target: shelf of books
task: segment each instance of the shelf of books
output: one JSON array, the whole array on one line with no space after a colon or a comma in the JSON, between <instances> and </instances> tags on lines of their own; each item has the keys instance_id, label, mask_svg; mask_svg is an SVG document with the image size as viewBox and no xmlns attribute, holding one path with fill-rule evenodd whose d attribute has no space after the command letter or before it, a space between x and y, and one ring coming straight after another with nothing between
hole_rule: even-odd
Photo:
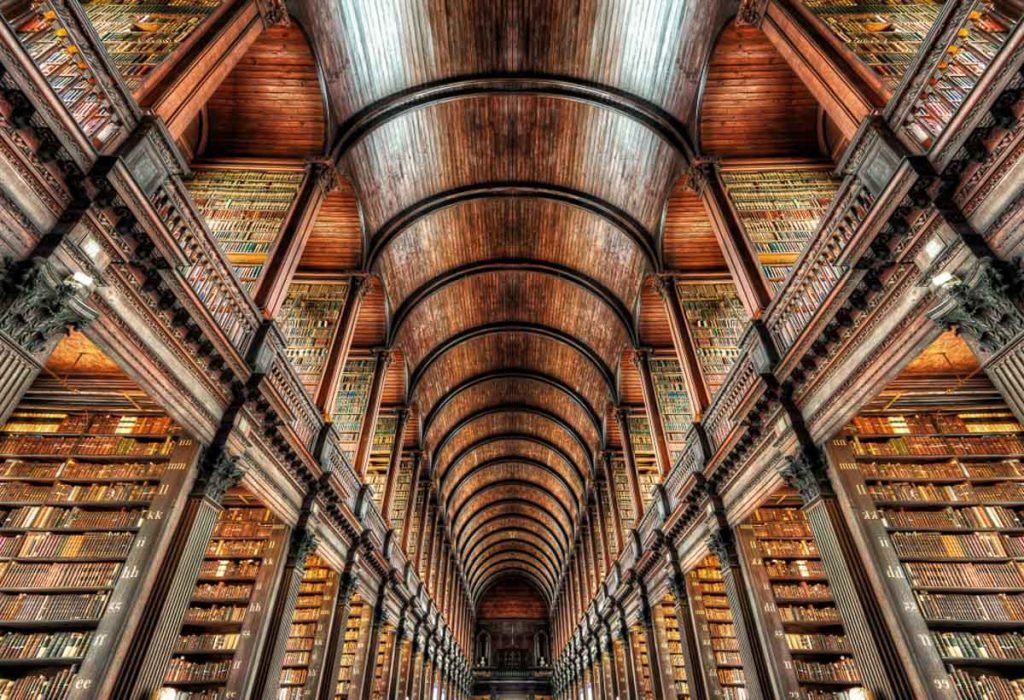
<instances>
[{"instance_id":1,"label":"shelf of books","mask_svg":"<svg viewBox=\"0 0 1024 700\"><path fill-rule=\"evenodd\" d=\"M979 374L970 379L952 377L947 381L898 379L854 419L843 436L830 441L827 452L855 512L872 560L886 574L884 599L894 601L918 666L933 683L932 698L1008 698L1024 696L1024 465L1024 431L985 376Z\"/></svg>"},{"instance_id":2,"label":"shelf of books","mask_svg":"<svg viewBox=\"0 0 1024 700\"><path fill-rule=\"evenodd\" d=\"M387 473L395 438L395 433L397 426L397 416L382 413L378 417L374 432L365 478L366 483L371 487L373 500L379 509L381 509L387 480Z\"/></svg>"},{"instance_id":3,"label":"shelf of books","mask_svg":"<svg viewBox=\"0 0 1024 700\"><path fill-rule=\"evenodd\" d=\"M641 411L633 411L629 417L630 436L641 494L645 512L655 494L655 489L661 482L661 475L656 456L650 423L645 412Z\"/></svg>"},{"instance_id":4,"label":"shelf of books","mask_svg":"<svg viewBox=\"0 0 1024 700\"><path fill-rule=\"evenodd\" d=\"M399 471L394 484L394 493L392 498L391 517L390 524L394 531L397 542L401 542L403 535L404 522L407 511L413 473L413 459L402 459L399 464Z\"/></svg>"},{"instance_id":5,"label":"shelf of books","mask_svg":"<svg viewBox=\"0 0 1024 700\"><path fill-rule=\"evenodd\" d=\"M847 698L852 690L860 687L860 674L838 610L810 527L796 494L784 490L774 495L767 504L755 510L747 522L739 526L737 534L749 572L751 591L763 616L762 631L779 674L779 681L786 697L817 698Z\"/></svg>"},{"instance_id":6,"label":"shelf of books","mask_svg":"<svg viewBox=\"0 0 1024 700\"><path fill-rule=\"evenodd\" d=\"M832 0L801 0L804 5L864 64L878 75L890 92L895 89L917 56L920 46L935 22L942 8L942 0L883 0L871 2L836 2Z\"/></svg>"},{"instance_id":7,"label":"shelf of books","mask_svg":"<svg viewBox=\"0 0 1024 700\"><path fill-rule=\"evenodd\" d=\"M706 686L711 697L729 700L742 700L746 699L745 678L734 625L718 560L714 555L709 555L696 567L686 574L686 583L693 617L696 636L701 652Z\"/></svg>"},{"instance_id":8,"label":"shelf of books","mask_svg":"<svg viewBox=\"0 0 1024 700\"><path fill-rule=\"evenodd\" d=\"M605 530L605 540L608 546L608 555L609 561L613 562L617 560L619 554L617 537L614 518L611 509L616 506L611 502L608 485L601 479L602 483L599 483L597 489L597 498L600 499L603 518L602 526Z\"/></svg>"},{"instance_id":9,"label":"shelf of books","mask_svg":"<svg viewBox=\"0 0 1024 700\"><path fill-rule=\"evenodd\" d=\"M677 617L675 613L674 600L669 593L664 598L652 607L655 629L663 666L664 686L668 697L677 700L687 700L690 696L684 650Z\"/></svg>"},{"instance_id":10,"label":"shelf of books","mask_svg":"<svg viewBox=\"0 0 1024 700\"><path fill-rule=\"evenodd\" d=\"M388 675L389 671L388 662L391 646L394 640L393 628L386 624L381 627L376 653L376 657L373 670L372 687L372 698L385 698L387 694Z\"/></svg>"},{"instance_id":11,"label":"shelf of books","mask_svg":"<svg viewBox=\"0 0 1024 700\"><path fill-rule=\"evenodd\" d=\"M169 516L183 491L183 483L197 453L195 442L186 436L167 417L125 381L105 379L100 386L56 380L45 375L34 384L0 432L0 697L63 699L89 698L108 676L113 652L124 635L133 603L145 594L145 585L154 569L153 558L168 535Z\"/></svg>"},{"instance_id":12,"label":"shelf of books","mask_svg":"<svg viewBox=\"0 0 1024 700\"><path fill-rule=\"evenodd\" d=\"M7 15L6 8L0 9L14 28L22 45L57 96L96 148L102 147L118 132L119 122L115 112L88 64L81 59L81 53L55 15L44 3L34 3L32 9L24 16Z\"/></svg>"},{"instance_id":13,"label":"shelf of books","mask_svg":"<svg viewBox=\"0 0 1024 700\"><path fill-rule=\"evenodd\" d=\"M692 405L690 401L684 375L677 359L673 357L655 357L650 360L650 369L669 454L672 466L680 459L685 449L687 432L692 424L693 418Z\"/></svg>"},{"instance_id":14,"label":"shelf of books","mask_svg":"<svg viewBox=\"0 0 1024 700\"><path fill-rule=\"evenodd\" d=\"M627 465L621 454L615 453L610 460L610 466L612 474L612 485L624 535L629 532L635 527L636 517L633 504L633 499L626 471Z\"/></svg>"},{"instance_id":15,"label":"shelf of books","mask_svg":"<svg viewBox=\"0 0 1024 700\"><path fill-rule=\"evenodd\" d=\"M182 0L178 2L153 3L147 0L85 0L82 6L106 50L129 88L137 94L149 76L222 4L223 0Z\"/></svg>"},{"instance_id":16,"label":"shelf of books","mask_svg":"<svg viewBox=\"0 0 1024 700\"><path fill-rule=\"evenodd\" d=\"M245 697L251 680L253 663L269 618L269 601L285 558L280 557L289 529L276 520L272 513L241 488L235 488L228 492L207 548L190 604L183 620L180 635L164 678L164 687L176 690L182 698Z\"/></svg>"},{"instance_id":17,"label":"shelf of books","mask_svg":"<svg viewBox=\"0 0 1024 700\"><path fill-rule=\"evenodd\" d=\"M613 639L612 648L612 653L614 657L614 661L613 672L618 674L617 682L621 691L620 696L627 697L627 689L629 686L627 680L627 672L624 643L621 638Z\"/></svg>"},{"instance_id":18,"label":"shelf of books","mask_svg":"<svg viewBox=\"0 0 1024 700\"><path fill-rule=\"evenodd\" d=\"M643 700L652 700L654 696L653 690L652 669L651 659L648 653L646 632L641 625L634 625L630 630L630 641L632 645L633 655L637 665L636 676L639 698Z\"/></svg>"},{"instance_id":19,"label":"shelf of books","mask_svg":"<svg viewBox=\"0 0 1024 700\"><path fill-rule=\"evenodd\" d=\"M336 396L332 417L332 424L338 433L340 449L350 463L354 462L363 421L369 401L369 394L376 363L374 358L350 357L346 362Z\"/></svg>"},{"instance_id":20,"label":"shelf of books","mask_svg":"<svg viewBox=\"0 0 1024 700\"><path fill-rule=\"evenodd\" d=\"M251 295L254 291L267 257L272 248L303 178L302 169L278 170L255 167L223 167L205 164L193 166L194 175L186 184L214 239L232 266L242 285Z\"/></svg>"},{"instance_id":21,"label":"shelf of books","mask_svg":"<svg viewBox=\"0 0 1024 700\"><path fill-rule=\"evenodd\" d=\"M314 399L338 326L338 322L349 288L348 281L318 281L296 280L289 285L286 297L276 318L286 343L285 353L307 391Z\"/></svg>"},{"instance_id":22,"label":"shelf of books","mask_svg":"<svg viewBox=\"0 0 1024 700\"><path fill-rule=\"evenodd\" d=\"M280 677L277 700L312 700L316 697L323 664L323 655L330 626L337 592L338 576L318 555L312 554L307 557L298 597L292 620Z\"/></svg>"},{"instance_id":23,"label":"shelf of books","mask_svg":"<svg viewBox=\"0 0 1024 700\"><path fill-rule=\"evenodd\" d=\"M358 682L358 670L361 666L363 656L362 651L365 647L372 611L363 601L358 592L353 592L349 603L350 611L344 635L343 645L340 656L338 678L335 693L335 700L347 700L354 689L354 681Z\"/></svg>"},{"instance_id":24,"label":"shelf of books","mask_svg":"<svg viewBox=\"0 0 1024 700\"><path fill-rule=\"evenodd\" d=\"M676 285L678 297L684 313L684 318L693 340L699 366L710 396L714 396L718 388L725 380L733 364L739 355L739 342L748 320L745 310L731 281L707 282L697 283L685 280L677 280Z\"/></svg>"},{"instance_id":25,"label":"shelf of books","mask_svg":"<svg viewBox=\"0 0 1024 700\"><path fill-rule=\"evenodd\" d=\"M839 182L830 176L831 164L783 165L767 167L722 167L720 171L721 179L740 224L759 262L764 277L773 293L777 293L785 283L796 261L814 235L821 219L829 207L838 189Z\"/></svg>"}]
</instances>

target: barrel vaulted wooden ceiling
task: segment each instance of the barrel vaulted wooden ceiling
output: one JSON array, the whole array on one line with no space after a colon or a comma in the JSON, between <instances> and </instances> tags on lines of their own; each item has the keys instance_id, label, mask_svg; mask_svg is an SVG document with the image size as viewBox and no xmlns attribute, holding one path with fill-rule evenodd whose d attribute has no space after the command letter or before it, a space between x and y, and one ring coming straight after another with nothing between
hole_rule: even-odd
<instances>
[{"instance_id":1,"label":"barrel vaulted wooden ceiling","mask_svg":"<svg viewBox=\"0 0 1024 700\"><path fill-rule=\"evenodd\" d=\"M623 352L640 344L640 303L649 275L663 269L662 225L667 202L699 139L694 120L706 67L718 32L737 8L725 0L292 0L289 10L307 37L326 99L326 127L306 137L323 141L346 181L340 196L357 199L362 223L361 266L378 277L386 323L383 340L402 352L405 399L417 409L419 435L457 555L474 599L505 575L526 576L552 601L573 545L608 427L608 406L619 402ZM322 270L352 253L332 246L327 228L315 231L303 260ZM237 130L210 138L239 138Z\"/></svg>"}]
</instances>

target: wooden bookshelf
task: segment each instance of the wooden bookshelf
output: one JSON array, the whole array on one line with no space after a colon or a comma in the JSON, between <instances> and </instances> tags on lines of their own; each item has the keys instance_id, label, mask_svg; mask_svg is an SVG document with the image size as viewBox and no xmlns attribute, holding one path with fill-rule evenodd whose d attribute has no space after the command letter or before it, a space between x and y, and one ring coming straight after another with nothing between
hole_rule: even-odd
<instances>
[{"instance_id":1,"label":"wooden bookshelf","mask_svg":"<svg viewBox=\"0 0 1024 700\"><path fill-rule=\"evenodd\" d=\"M273 246L303 177L302 169L274 169L255 167L223 167L205 164L193 166L194 175L186 184L214 239L231 264L243 287L252 294L259 279L268 254Z\"/></svg>"},{"instance_id":2,"label":"wooden bookshelf","mask_svg":"<svg viewBox=\"0 0 1024 700\"><path fill-rule=\"evenodd\" d=\"M331 623L338 583L338 575L318 556L313 554L307 557L298 597L291 624L289 637L281 671L277 700L314 700L317 696L320 675L322 671L324 650Z\"/></svg>"},{"instance_id":3,"label":"wooden bookshelf","mask_svg":"<svg viewBox=\"0 0 1024 700\"><path fill-rule=\"evenodd\" d=\"M339 672L335 694L336 700L347 700L353 688L353 681L357 679L355 673L362 661L362 651L365 647L365 639L369 626L371 610L363 601L358 593L353 593L350 602L350 612L344 635L344 641L339 663Z\"/></svg>"},{"instance_id":4,"label":"wooden bookshelf","mask_svg":"<svg viewBox=\"0 0 1024 700\"><path fill-rule=\"evenodd\" d=\"M838 189L839 182L830 176L831 164L781 165L777 167L722 167L721 179L737 217L751 247L759 261L763 275L771 290L776 293L781 289L800 255L817 230L820 220L829 207Z\"/></svg>"},{"instance_id":5,"label":"wooden bookshelf","mask_svg":"<svg viewBox=\"0 0 1024 700\"><path fill-rule=\"evenodd\" d=\"M635 512L628 477L626 472L627 466L625 461L620 454L614 454L610 461L610 465L612 476L612 485L620 516L620 520L624 535L634 528L637 516Z\"/></svg>"},{"instance_id":6,"label":"wooden bookshelf","mask_svg":"<svg viewBox=\"0 0 1024 700\"><path fill-rule=\"evenodd\" d=\"M128 87L136 93L162 62L178 49L195 29L221 5L224 0L179 0L175 2L154 3L147 0L83 0L82 6L100 39Z\"/></svg>"},{"instance_id":7,"label":"wooden bookshelf","mask_svg":"<svg viewBox=\"0 0 1024 700\"><path fill-rule=\"evenodd\" d=\"M311 396L315 397L333 340L338 327L338 322L349 288L348 281L318 281L296 280L289 285L288 292L276 319L286 342L285 352L302 383Z\"/></svg>"},{"instance_id":8,"label":"wooden bookshelf","mask_svg":"<svg viewBox=\"0 0 1024 700\"><path fill-rule=\"evenodd\" d=\"M197 453L196 444L157 409L105 392L93 395L40 379L0 431L0 698L85 699L107 676L134 602L144 595L144 582L150 577L153 554L167 536L168 519Z\"/></svg>"},{"instance_id":9,"label":"wooden bookshelf","mask_svg":"<svg viewBox=\"0 0 1024 700\"><path fill-rule=\"evenodd\" d=\"M714 395L726 378L739 353L739 341L748 321L743 305L737 294L734 284L730 281L696 283L678 279L676 286L685 321L693 339L699 366L710 396Z\"/></svg>"},{"instance_id":10,"label":"wooden bookshelf","mask_svg":"<svg viewBox=\"0 0 1024 700\"><path fill-rule=\"evenodd\" d=\"M373 358L356 358L350 357L346 362L337 393L332 416L332 423L339 435L339 442L342 453L346 456L350 463L355 460L361 430L367 406L376 363Z\"/></svg>"},{"instance_id":11,"label":"wooden bookshelf","mask_svg":"<svg viewBox=\"0 0 1024 700\"><path fill-rule=\"evenodd\" d=\"M674 606L674 600L669 593L664 598L652 607L656 632L663 662L667 666L663 670L666 681L665 687L669 697L678 700L687 700L690 696L683 643Z\"/></svg>"},{"instance_id":12,"label":"wooden bookshelf","mask_svg":"<svg viewBox=\"0 0 1024 700\"><path fill-rule=\"evenodd\" d=\"M1020 697L1024 692L1024 540L1024 467L1019 460L1024 449L1024 430L983 376L958 384L950 379L952 390L940 392L921 386L901 386L899 382L854 418L842 437L830 441L828 455L859 519L871 557L886 574L887 598L901 603L897 609L918 666L933 683L933 698Z\"/></svg>"},{"instance_id":13,"label":"wooden bookshelf","mask_svg":"<svg viewBox=\"0 0 1024 700\"><path fill-rule=\"evenodd\" d=\"M420 530L422 526L421 519L421 514L423 511L423 503L429 489L429 485L427 481L421 480L419 487L415 489L414 497L410 506L412 509L409 520L409 531L405 536L407 546L405 551L407 560L415 563L418 551L420 534Z\"/></svg>"},{"instance_id":14,"label":"wooden bookshelf","mask_svg":"<svg viewBox=\"0 0 1024 700\"><path fill-rule=\"evenodd\" d=\"M661 483L661 474L657 461L650 423L645 412L632 412L629 417L630 440L632 445L638 480L645 512L654 496L656 487Z\"/></svg>"},{"instance_id":15,"label":"wooden bookshelf","mask_svg":"<svg viewBox=\"0 0 1024 700\"><path fill-rule=\"evenodd\" d=\"M225 507L219 516L207 549L190 605L183 620L180 636L164 678L164 687L173 689L190 697L243 697L247 691L254 656L258 652L269 611L271 599L284 559L281 555L289 528L277 522L273 514L240 488L235 488L225 498Z\"/></svg>"},{"instance_id":16,"label":"wooden bookshelf","mask_svg":"<svg viewBox=\"0 0 1024 700\"><path fill-rule=\"evenodd\" d=\"M646 630L640 625L634 625L630 631L630 640L637 665L636 671L637 689L641 698L654 698L652 674L659 669L653 669L648 651Z\"/></svg>"},{"instance_id":17,"label":"wooden bookshelf","mask_svg":"<svg viewBox=\"0 0 1024 700\"><path fill-rule=\"evenodd\" d=\"M857 0L839 3L834 0L800 0L865 66L877 74L890 92L895 89L917 56L920 46L935 22L944 4L939 0Z\"/></svg>"},{"instance_id":18,"label":"wooden bookshelf","mask_svg":"<svg viewBox=\"0 0 1024 700\"><path fill-rule=\"evenodd\" d=\"M710 554L698 566L687 573L686 584L691 604L695 630L703 661L702 668L710 697L730 700L742 700L746 699L745 678L731 610L729 606L718 560Z\"/></svg>"},{"instance_id":19,"label":"wooden bookshelf","mask_svg":"<svg viewBox=\"0 0 1024 700\"><path fill-rule=\"evenodd\" d=\"M692 424L693 418L693 410L683 372L677 359L670 357L657 357L650 360L650 368L670 459L673 465L680 459L685 449L687 432Z\"/></svg>"},{"instance_id":20,"label":"wooden bookshelf","mask_svg":"<svg viewBox=\"0 0 1024 700\"><path fill-rule=\"evenodd\" d=\"M388 664L388 659L391 647L394 641L393 635L388 627L382 627L380 634L380 641L375 652L376 654L373 670L372 687L372 698L385 698L387 694L388 675L389 671ZM374 653L374 650L368 650L368 653Z\"/></svg>"},{"instance_id":21,"label":"wooden bookshelf","mask_svg":"<svg viewBox=\"0 0 1024 700\"><path fill-rule=\"evenodd\" d=\"M860 687L860 674L855 661L855 652L847 640L842 620L810 527L796 494L784 490L753 513L749 520L738 528L738 540L748 569L751 588L762 616L765 643L770 647L770 657L776 660L779 678L785 697L829 698L844 697L853 689Z\"/></svg>"},{"instance_id":22,"label":"wooden bookshelf","mask_svg":"<svg viewBox=\"0 0 1024 700\"><path fill-rule=\"evenodd\" d=\"M366 483L371 487L373 500L379 510L382 506L387 478L387 472L395 439L395 432L397 428L397 417L393 415L380 414L375 427L365 479Z\"/></svg>"},{"instance_id":23,"label":"wooden bookshelf","mask_svg":"<svg viewBox=\"0 0 1024 700\"><path fill-rule=\"evenodd\" d=\"M627 673L624 644L622 639L614 639L612 645L612 652L614 656L614 660L613 673L618 673L618 683L620 690L620 697L628 697L627 689L629 686L627 680Z\"/></svg>"},{"instance_id":24,"label":"wooden bookshelf","mask_svg":"<svg viewBox=\"0 0 1024 700\"><path fill-rule=\"evenodd\" d=\"M409 503L409 498L413 473L413 459L402 459L399 463L399 472L394 483L394 492L391 505L391 520L390 524L395 533L396 541L400 542L403 535L405 517Z\"/></svg>"}]
</instances>

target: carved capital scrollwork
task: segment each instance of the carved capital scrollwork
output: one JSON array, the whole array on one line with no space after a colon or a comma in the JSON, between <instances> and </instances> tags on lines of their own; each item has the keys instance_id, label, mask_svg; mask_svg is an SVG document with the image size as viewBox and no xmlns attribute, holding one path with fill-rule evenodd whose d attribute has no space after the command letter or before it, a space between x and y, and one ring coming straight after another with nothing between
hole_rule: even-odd
<instances>
[{"instance_id":1,"label":"carved capital scrollwork","mask_svg":"<svg viewBox=\"0 0 1024 700\"><path fill-rule=\"evenodd\" d=\"M705 191L713 175L712 171L713 165L711 162L703 161L698 161L690 164L683 174L683 182L684 186L699 195Z\"/></svg>"},{"instance_id":2,"label":"carved capital scrollwork","mask_svg":"<svg viewBox=\"0 0 1024 700\"><path fill-rule=\"evenodd\" d=\"M336 168L334 164L329 162L320 161L310 164L310 176L314 180L324 196L337 189L339 185L339 176Z\"/></svg>"},{"instance_id":3,"label":"carved capital scrollwork","mask_svg":"<svg viewBox=\"0 0 1024 700\"><path fill-rule=\"evenodd\" d=\"M780 470L780 474L788 485L798 491L806 504L825 496L830 496L834 494L824 461L818 457L813 457L802 452L794 456L788 456Z\"/></svg>"},{"instance_id":4,"label":"carved capital scrollwork","mask_svg":"<svg viewBox=\"0 0 1024 700\"><path fill-rule=\"evenodd\" d=\"M241 480L244 474L243 470L237 466L237 459L231 456L224 450L220 448L207 448L200 462L198 474L193 489L194 494L204 496L217 503L221 502L227 491Z\"/></svg>"},{"instance_id":5,"label":"carved capital scrollwork","mask_svg":"<svg viewBox=\"0 0 1024 700\"><path fill-rule=\"evenodd\" d=\"M0 330L28 353L39 353L54 339L63 335L71 328L80 329L96 318L97 313L87 305L85 300L91 293L91 284L72 276L62 277L48 260L38 257L18 263L6 260L0 281Z\"/></svg>"},{"instance_id":6,"label":"carved capital scrollwork","mask_svg":"<svg viewBox=\"0 0 1024 700\"><path fill-rule=\"evenodd\" d=\"M939 325L965 335L987 353L997 353L1024 331L1024 275L1021 271L1019 260L1009 263L988 258L982 258L977 261L970 273L963 279L954 278L941 288L942 303L928 315Z\"/></svg>"},{"instance_id":7,"label":"carved capital scrollwork","mask_svg":"<svg viewBox=\"0 0 1024 700\"><path fill-rule=\"evenodd\" d=\"M291 535L291 540L289 550L289 557L290 563L297 565L302 565L310 554L316 549L318 542L316 537L308 528L300 526L294 529Z\"/></svg>"},{"instance_id":8,"label":"carved capital scrollwork","mask_svg":"<svg viewBox=\"0 0 1024 700\"><path fill-rule=\"evenodd\" d=\"M707 539L708 548L716 557L722 567L730 567L739 565L738 553L736 547L735 540L730 529L720 526L711 531Z\"/></svg>"},{"instance_id":9,"label":"carved capital scrollwork","mask_svg":"<svg viewBox=\"0 0 1024 700\"><path fill-rule=\"evenodd\" d=\"M736 24L741 26L745 25L748 26L759 27L763 19L767 4L767 0L741 0L740 6L737 12L736 20Z\"/></svg>"},{"instance_id":10,"label":"carved capital scrollwork","mask_svg":"<svg viewBox=\"0 0 1024 700\"><path fill-rule=\"evenodd\" d=\"M290 18L284 0L258 0L258 5L265 27L278 26L290 26Z\"/></svg>"}]
</instances>

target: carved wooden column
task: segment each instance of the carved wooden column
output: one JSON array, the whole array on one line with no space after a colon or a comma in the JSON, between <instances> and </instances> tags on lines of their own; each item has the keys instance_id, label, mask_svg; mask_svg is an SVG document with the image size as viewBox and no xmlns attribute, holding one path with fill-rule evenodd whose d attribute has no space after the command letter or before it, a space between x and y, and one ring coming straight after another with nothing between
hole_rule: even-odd
<instances>
[{"instance_id":1,"label":"carved wooden column","mask_svg":"<svg viewBox=\"0 0 1024 700\"><path fill-rule=\"evenodd\" d=\"M734 213L716 167L711 163L703 162L692 165L688 173L691 185L702 200L736 287L737 293L750 317L756 319L771 301L771 295L757 259Z\"/></svg>"},{"instance_id":2,"label":"carved wooden column","mask_svg":"<svg viewBox=\"0 0 1024 700\"><path fill-rule=\"evenodd\" d=\"M621 516L614 488L611 453L605 450L602 454L602 458L604 469L604 482L607 494L608 504L611 511L610 515L612 519L614 533L616 540L616 551L621 553L624 546L624 537L625 535L621 521ZM612 563L611 555L609 553L609 570Z\"/></svg>"},{"instance_id":3,"label":"carved wooden column","mask_svg":"<svg viewBox=\"0 0 1024 700\"><path fill-rule=\"evenodd\" d=\"M380 587L377 600L374 606L370 628L363 660L363 664L360 687L355 697L361 700L370 700L373 696L373 690L375 671L378 655L378 651L381 641L381 631L384 624L385 614L386 580Z\"/></svg>"},{"instance_id":4,"label":"carved wooden column","mask_svg":"<svg viewBox=\"0 0 1024 700\"><path fill-rule=\"evenodd\" d=\"M324 367L315 402L327 420L331 420L333 414L339 386L349 357L362 303L370 287L370 279L365 275L354 275L349 278L349 289L338 323ZM377 367L373 379L377 378ZM371 385L371 398L374 396ZM381 363L379 355L376 362Z\"/></svg>"},{"instance_id":5,"label":"carved wooden column","mask_svg":"<svg viewBox=\"0 0 1024 700\"><path fill-rule=\"evenodd\" d=\"M812 28L820 24L810 13L799 6L800 0L744 0L737 18L737 23L758 26L796 75L797 75L847 140L851 139L864 119L875 109L885 106L888 96L880 78L864 65L823 25L818 32Z\"/></svg>"},{"instance_id":6,"label":"carved wooden column","mask_svg":"<svg viewBox=\"0 0 1024 700\"><path fill-rule=\"evenodd\" d=\"M593 680L594 678L594 693L596 700L607 700L608 697L605 685L605 678L600 649L600 643L599 639L594 639L592 645L588 646Z\"/></svg>"},{"instance_id":7,"label":"carved wooden column","mask_svg":"<svg viewBox=\"0 0 1024 700\"><path fill-rule=\"evenodd\" d=\"M316 539L307 528L309 515L310 497L296 527L292 532L284 568L276 587L277 591L267 633L268 653L263 654L255 671L255 678L251 697L255 699L277 700L281 668L287 648L293 616L305 570L306 557L316 548Z\"/></svg>"},{"instance_id":8,"label":"carved wooden column","mask_svg":"<svg viewBox=\"0 0 1024 700\"><path fill-rule=\"evenodd\" d=\"M360 479L364 477L369 460L375 431L379 414L388 367L394 359L391 350L374 350L376 362L370 388L367 409L361 427L354 468Z\"/></svg>"},{"instance_id":9,"label":"carved wooden column","mask_svg":"<svg viewBox=\"0 0 1024 700\"><path fill-rule=\"evenodd\" d=\"M670 698L669 691L675 689L666 689L664 682L662 654L655 635L654 623L646 586L641 583L639 589L641 617L641 624L643 628L648 660L650 667L651 686L655 700L666 700Z\"/></svg>"},{"instance_id":10,"label":"carved wooden column","mask_svg":"<svg viewBox=\"0 0 1024 700\"><path fill-rule=\"evenodd\" d=\"M357 549L349 553L349 559L340 578L332 626L328 637L324 657L326 666L317 700L334 700L344 647L345 637L351 610L351 600L356 584L354 569L358 561Z\"/></svg>"},{"instance_id":11,"label":"carved wooden column","mask_svg":"<svg viewBox=\"0 0 1024 700\"><path fill-rule=\"evenodd\" d=\"M686 323L683 311L676 290L674 278L670 275L660 275L655 278L655 287L663 299L675 351L684 377L695 418L702 416L710 402L710 396L698 361L692 336Z\"/></svg>"},{"instance_id":12,"label":"carved wooden column","mask_svg":"<svg viewBox=\"0 0 1024 700\"><path fill-rule=\"evenodd\" d=\"M669 589L673 597L674 608L687 674L687 682L692 700L708 700L709 696L701 670L703 663L700 652L699 642L696 638L694 623L692 616L692 607L689 601L684 576L677 562L673 560L672 564L673 570L668 579Z\"/></svg>"},{"instance_id":13,"label":"carved wooden column","mask_svg":"<svg viewBox=\"0 0 1024 700\"><path fill-rule=\"evenodd\" d=\"M733 533L727 521L721 500L717 493L709 487L710 502L708 515L711 523L708 544L710 551L718 558L729 604L733 614L735 631L745 671L746 687L750 700L770 700L774 693L769 667L757 631L756 613L752 606L748 583L741 567Z\"/></svg>"},{"instance_id":14,"label":"carved wooden column","mask_svg":"<svg viewBox=\"0 0 1024 700\"><path fill-rule=\"evenodd\" d=\"M173 138L179 139L209 100L267 26L276 22L280 17L262 13L258 0L242 0L231 3L226 1L227 10L220 17L214 18L208 31L192 39L194 45L188 48L182 60L176 61L165 71L166 76L137 96L141 105L162 118Z\"/></svg>"},{"instance_id":15,"label":"carved wooden column","mask_svg":"<svg viewBox=\"0 0 1024 700\"><path fill-rule=\"evenodd\" d=\"M393 635L393 641L389 649L389 658L387 662L388 676L385 700L400 700L400 693L401 679L400 670L403 645L407 642L406 615L408 601L403 607Z\"/></svg>"},{"instance_id":16,"label":"carved wooden column","mask_svg":"<svg viewBox=\"0 0 1024 700\"><path fill-rule=\"evenodd\" d=\"M159 573L142 609L142 615L111 696L133 700L145 699L162 686L165 673L196 583L207 546L222 508L221 502L226 492L242 478L242 472L224 447L243 401L239 395L225 413L211 446L206 448L199 462L197 475L176 527L169 547L159 566Z\"/></svg>"},{"instance_id":17,"label":"carved wooden column","mask_svg":"<svg viewBox=\"0 0 1024 700\"><path fill-rule=\"evenodd\" d=\"M393 515L392 508L394 500L394 494L402 459L405 428L410 412L409 406L398 406L396 410L396 430L389 460L384 492L382 499L381 511L386 523L391 527Z\"/></svg>"},{"instance_id":18,"label":"carved wooden column","mask_svg":"<svg viewBox=\"0 0 1024 700\"><path fill-rule=\"evenodd\" d=\"M424 459L422 451L418 449L413 449L410 454L412 461L412 471L406 510L403 521L401 547L403 552L408 556L412 525L414 516L413 511L419 489L427 487L421 483ZM421 517L419 526L422 531L423 522Z\"/></svg>"},{"instance_id":19,"label":"carved wooden column","mask_svg":"<svg viewBox=\"0 0 1024 700\"><path fill-rule=\"evenodd\" d=\"M656 459L661 475L665 476L672 467L665 434L650 366L650 359L651 351L647 349L635 349L633 353L633 359L639 375L646 413L650 427Z\"/></svg>"},{"instance_id":20,"label":"carved wooden column","mask_svg":"<svg viewBox=\"0 0 1024 700\"><path fill-rule=\"evenodd\" d=\"M268 256L253 297L256 304L263 312L266 318L275 318L284 303L292 279L325 198L337 186L337 173L333 164L322 162L311 162L306 165L302 181L280 228Z\"/></svg>"},{"instance_id":21,"label":"carved wooden column","mask_svg":"<svg viewBox=\"0 0 1024 700\"><path fill-rule=\"evenodd\" d=\"M615 411L620 433L626 474L635 516L634 527L639 523L643 515L643 502L636 465L629 424L630 408L625 406L618 406Z\"/></svg>"},{"instance_id":22,"label":"carved wooden column","mask_svg":"<svg viewBox=\"0 0 1024 700\"><path fill-rule=\"evenodd\" d=\"M630 629L626 619L624 610L619 607L619 642L622 646L622 654L624 666L626 686L624 697L628 700L643 700L637 678L637 663L631 638Z\"/></svg>"},{"instance_id":23,"label":"carved wooden column","mask_svg":"<svg viewBox=\"0 0 1024 700\"><path fill-rule=\"evenodd\" d=\"M616 700L621 700L623 691L620 687L620 675L617 667L618 663L614 651L614 643L611 629L608 622L604 620L605 636L602 641L602 654L604 654L610 677L610 688L612 697Z\"/></svg>"},{"instance_id":24,"label":"carved wooden column","mask_svg":"<svg viewBox=\"0 0 1024 700\"><path fill-rule=\"evenodd\" d=\"M50 354L71 327L80 328L91 322L97 316L85 301L92 291L92 284L82 277L60 269L54 261L38 255L27 260L13 263L6 269L0 269L0 426L5 422L40 372Z\"/></svg>"},{"instance_id":25,"label":"carved wooden column","mask_svg":"<svg viewBox=\"0 0 1024 700\"><path fill-rule=\"evenodd\" d=\"M425 491L422 503L419 519L419 529L415 563L416 570L422 580L424 580L423 572L424 570L424 551L427 541L427 533L429 513L429 509L431 498L431 484L429 476L431 471L428 464L423 467L426 473L420 485ZM421 458L426 459L428 455L423 455Z\"/></svg>"},{"instance_id":26,"label":"carved wooden column","mask_svg":"<svg viewBox=\"0 0 1024 700\"><path fill-rule=\"evenodd\" d=\"M429 631L427 637L424 642L424 647L421 659L422 663L418 689L418 698L427 698L428 677L430 673L430 666Z\"/></svg>"}]
</instances>

